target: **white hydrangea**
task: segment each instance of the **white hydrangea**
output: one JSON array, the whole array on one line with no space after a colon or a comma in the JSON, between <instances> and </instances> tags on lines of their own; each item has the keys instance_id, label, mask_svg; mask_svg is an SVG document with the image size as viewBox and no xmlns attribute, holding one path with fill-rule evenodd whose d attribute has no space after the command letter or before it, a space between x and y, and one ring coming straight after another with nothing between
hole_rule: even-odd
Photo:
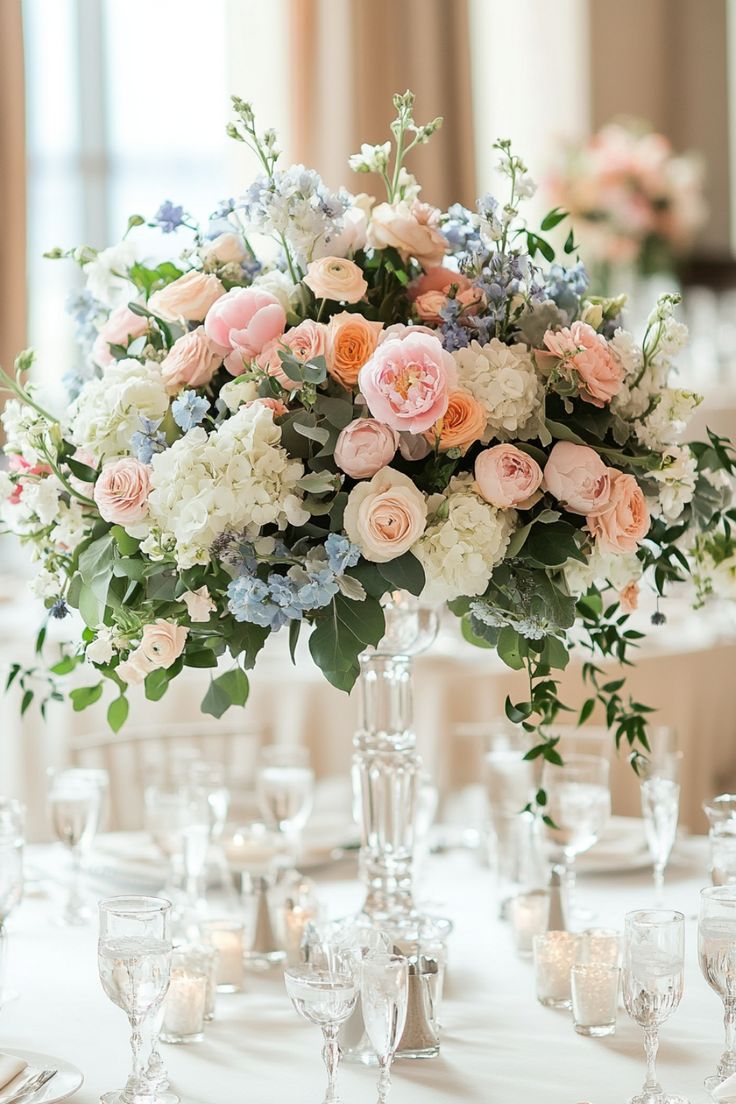
<instances>
[{"instance_id":1,"label":"white hydrangea","mask_svg":"<svg viewBox=\"0 0 736 1104\"><path fill-rule=\"evenodd\" d=\"M643 419L636 421L634 428L637 439L646 447L655 451L661 451L663 447L675 444L679 441L694 411L703 400L702 396L688 390L669 388L664 388L656 397L656 404L651 412Z\"/></svg>"},{"instance_id":2,"label":"white hydrangea","mask_svg":"<svg viewBox=\"0 0 736 1104\"><path fill-rule=\"evenodd\" d=\"M26 481L21 498L20 504L27 515L34 515L44 527L55 523L60 519L61 505L60 498L63 488L59 480L54 476L48 476L40 479Z\"/></svg>"},{"instance_id":3,"label":"white hydrangea","mask_svg":"<svg viewBox=\"0 0 736 1104\"><path fill-rule=\"evenodd\" d=\"M304 470L301 462L291 459L280 445L281 429L274 425L272 411L259 403L251 407L240 409L209 436L201 426L192 429L169 448L153 457L151 468L151 491L148 501L151 530L142 547L145 553L155 558L165 554L173 554L180 568L189 568L198 563L207 563L214 540L225 531L246 531L252 539L267 525L303 524L309 519L296 486Z\"/></svg>"},{"instance_id":4,"label":"white hydrangea","mask_svg":"<svg viewBox=\"0 0 736 1104\"><path fill-rule=\"evenodd\" d=\"M142 363L134 359L123 359L110 365L102 377L88 381L71 407L69 414L69 433L74 444L89 451L97 462L130 454L130 436L141 428L140 421L141 416L154 420L162 418L168 410L169 399L162 381L159 365L151 361Z\"/></svg>"},{"instance_id":5,"label":"white hydrangea","mask_svg":"<svg viewBox=\"0 0 736 1104\"><path fill-rule=\"evenodd\" d=\"M662 457L662 465L660 469L648 473L649 477L655 479L660 485L658 497L648 501L650 510L654 516L660 516L671 523L677 520L685 507L693 498L697 477L697 462L689 448L674 446L666 450Z\"/></svg>"},{"instance_id":6,"label":"white hydrangea","mask_svg":"<svg viewBox=\"0 0 736 1104\"><path fill-rule=\"evenodd\" d=\"M490 342L482 346L476 341L453 353L458 370L459 384L473 395L486 410L487 428L483 440L485 444L494 437L504 441L513 438L529 439L538 433L544 390L528 348L523 344L508 346L494 337Z\"/></svg>"},{"instance_id":7,"label":"white hydrangea","mask_svg":"<svg viewBox=\"0 0 736 1104\"><path fill-rule=\"evenodd\" d=\"M422 537L412 550L424 567L427 582L422 594L423 599L432 603L449 601L460 596L478 596L485 591L495 565L503 559L517 516L515 511L496 509L474 493L472 479L452 479L447 496L431 496L428 505L433 514Z\"/></svg>"},{"instance_id":8,"label":"white hydrangea","mask_svg":"<svg viewBox=\"0 0 736 1104\"><path fill-rule=\"evenodd\" d=\"M252 285L272 294L280 303L287 315L293 311L295 302L299 295L299 287L295 285L289 273L274 268L255 277Z\"/></svg>"},{"instance_id":9,"label":"white hydrangea","mask_svg":"<svg viewBox=\"0 0 736 1104\"><path fill-rule=\"evenodd\" d=\"M244 403L253 400L258 397L258 383L240 376L226 383L220 390L218 398L232 414Z\"/></svg>"},{"instance_id":10,"label":"white hydrangea","mask_svg":"<svg viewBox=\"0 0 736 1104\"><path fill-rule=\"evenodd\" d=\"M59 505L59 509L56 523L51 533L51 541L58 549L71 552L78 546L87 535L87 524L82 505L77 499L71 499L68 504L62 501Z\"/></svg>"},{"instance_id":11,"label":"white hydrangea","mask_svg":"<svg viewBox=\"0 0 736 1104\"><path fill-rule=\"evenodd\" d=\"M643 567L635 553L618 553L602 551L597 543L584 563L576 560L568 560L563 569L566 583L571 594L578 597L586 593L590 586L594 584L603 585L608 584L618 591L623 590L629 583L638 581L642 575Z\"/></svg>"},{"instance_id":12,"label":"white hydrangea","mask_svg":"<svg viewBox=\"0 0 736 1104\"><path fill-rule=\"evenodd\" d=\"M650 394L649 379L642 376L643 360L642 350L631 333L619 327L609 342L609 347L625 372L621 388L611 401L611 411L629 421L642 416L650 404Z\"/></svg>"},{"instance_id":13,"label":"white hydrangea","mask_svg":"<svg viewBox=\"0 0 736 1104\"><path fill-rule=\"evenodd\" d=\"M136 289L127 277L128 271L138 258L138 247L130 238L97 253L95 259L87 263L84 268L87 288L93 297L112 309L127 303L137 295Z\"/></svg>"}]
</instances>

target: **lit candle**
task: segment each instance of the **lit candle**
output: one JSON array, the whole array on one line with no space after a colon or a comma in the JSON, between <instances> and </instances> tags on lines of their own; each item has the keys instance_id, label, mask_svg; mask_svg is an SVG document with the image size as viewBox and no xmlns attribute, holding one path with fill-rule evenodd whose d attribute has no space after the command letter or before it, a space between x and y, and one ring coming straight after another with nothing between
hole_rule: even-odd
<instances>
[{"instance_id":1,"label":"lit candle","mask_svg":"<svg viewBox=\"0 0 736 1104\"><path fill-rule=\"evenodd\" d=\"M225 920L219 921L206 921L202 926L203 935L218 952L217 977L217 987L219 992L237 992L243 989L244 973L244 926L242 922Z\"/></svg>"},{"instance_id":2,"label":"lit candle","mask_svg":"<svg viewBox=\"0 0 736 1104\"><path fill-rule=\"evenodd\" d=\"M285 907L284 912L284 950L286 951L287 961L290 965L298 964L301 960L301 943L307 925L315 919L316 910L296 905L292 908Z\"/></svg>"},{"instance_id":3,"label":"lit candle","mask_svg":"<svg viewBox=\"0 0 736 1104\"><path fill-rule=\"evenodd\" d=\"M606 929L589 929L581 933L578 957L579 964L597 964L616 968L620 963L621 937L619 931Z\"/></svg>"},{"instance_id":4,"label":"lit candle","mask_svg":"<svg viewBox=\"0 0 736 1104\"><path fill-rule=\"evenodd\" d=\"M595 962L594 964L578 964L573 967L571 973L571 990L574 1025L575 1031L582 1035L598 1037L615 1033L619 986L619 968Z\"/></svg>"},{"instance_id":5,"label":"lit candle","mask_svg":"<svg viewBox=\"0 0 736 1104\"><path fill-rule=\"evenodd\" d=\"M549 1007L571 1007L571 987L570 976L579 939L574 933L554 931L532 937L533 943L537 997L540 1003Z\"/></svg>"},{"instance_id":6,"label":"lit candle","mask_svg":"<svg viewBox=\"0 0 736 1104\"><path fill-rule=\"evenodd\" d=\"M544 890L533 890L520 894L512 899L510 911L516 949L520 955L531 955L533 937L546 931L549 908L549 894Z\"/></svg>"},{"instance_id":7,"label":"lit candle","mask_svg":"<svg viewBox=\"0 0 736 1104\"><path fill-rule=\"evenodd\" d=\"M207 981L204 1020L208 1022L214 1019L216 996L218 981L218 971L219 953L212 945L192 944L185 947L194 969L204 974Z\"/></svg>"},{"instance_id":8,"label":"lit candle","mask_svg":"<svg viewBox=\"0 0 736 1104\"><path fill-rule=\"evenodd\" d=\"M263 825L255 824L232 832L232 836L223 840L222 846L231 869L239 873L248 872L256 875L268 873L280 851L280 842Z\"/></svg>"},{"instance_id":9,"label":"lit candle","mask_svg":"<svg viewBox=\"0 0 736 1104\"><path fill-rule=\"evenodd\" d=\"M193 974L184 969L171 969L170 982L164 1004L164 1015L162 1031L160 1037L163 1042L179 1043L200 1041L203 1037L203 1031L207 983L205 974Z\"/></svg>"}]
</instances>

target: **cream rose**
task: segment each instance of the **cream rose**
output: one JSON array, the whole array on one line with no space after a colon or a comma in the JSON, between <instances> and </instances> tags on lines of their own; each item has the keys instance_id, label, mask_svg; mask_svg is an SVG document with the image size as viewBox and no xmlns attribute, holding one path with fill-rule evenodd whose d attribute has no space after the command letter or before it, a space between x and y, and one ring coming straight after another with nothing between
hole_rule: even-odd
<instances>
[{"instance_id":1,"label":"cream rose","mask_svg":"<svg viewBox=\"0 0 736 1104\"><path fill-rule=\"evenodd\" d=\"M163 619L157 619L154 623L144 626L141 641L139 648L153 668L169 668L181 654L185 645L189 629Z\"/></svg>"},{"instance_id":2,"label":"cream rose","mask_svg":"<svg viewBox=\"0 0 736 1104\"><path fill-rule=\"evenodd\" d=\"M587 527L601 549L619 554L635 551L649 530L650 518L644 495L635 477L612 468L610 468L610 496L605 510L594 516L587 516Z\"/></svg>"},{"instance_id":3,"label":"cream rose","mask_svg":"<svg viewBox=\"0 0 736 1104\"><path fill-rule=\"evenodd\" d=\"M408 476L387 467L382 469L368 482L359 483L350 493L344 515L344 527L348 536L360 549L365 558L373 562L388 562L409 551L421 536L426 526L427 508L425 498Z\"/></svg>"},{"instance_id":4,"label":"cream rose","mask_svg":"<svg viewBox=\"0 0 736 1104\"><path fill-rule=\"evenodd\" d=\"M147 466L132 457L107 462L103 467L101 473L94 486L93 496L101 517L106 521L123 526L137 525L146 518L148 511L147 502L151 487L149 470Z\"/></svg>"},{"instance_id":5,"label":"cream rose","mask_svg":"<svg viewBox=\"0 0 736 1104\"><path fill-rule=\"evenodd\" d=\"M395 455L399 443L398 434L388 426L371 418L360 418L351 422L341 430L335 446L334 459L338 467L346 474L356 479L370 478L391 462Z\"/></svg>"},{"instance_id":6,"label":"cream rose","mask_svg":"<svg viewBox=\"0 0 736 1104\"><path fill-rule=\"evenodd\" d=\"M503 443L481 452L476 459L474 472L476 483L482 497L493 506L505 509L513 507L525 508L531 505L542 482L543 474L539 464L530 456L512 444Z\"/></svg>"},{"instance_id":7,"label":"cream rose","mask_svg":"<svg viewBox=\"0 0 736 1104\"><path fill-rule=\"evenodd\" d=\"M173 394L185 386L196 388L202 387L210 381L223 359L223 351L206 336L203 325L178 338L161 364L162 379L168 393Z\"/></svg>"},{"instance_id":8,"label":"cream rose","mask_svg":"<svg viewBox=\"0 0 736 1104\"><path fill-rule=\"evenodd\" d=\"M147 305L152 314L167 322L175 322L180 319L202 322L215 301L225 294L225 289L221 282L213 275L192 270L151 295Z\"/></svg>"},{"instance_id":9,"label":"cream rose","mask_svg":"<svg viewBox=\"0 0 736 1104\"><path fill-rule=\"evenodd\" d=\"M310 288L317 299L325 299L352 304L359 302L368 290L368 285L360 268L352 260L331 256L326 256L310 263L303 281Z\"/></svg>"},{"instance_id":10,"label":"cream rose","mask_svg":"<svg viewBox=\"0 0 736 1104\"><path fill-rule=\"evenodd\" d=\"M438 211L416 201L410 205L406 200L395 204L381 203L373 209L369 223L367 239L368 245L375 249L396 248L404 260L413 257L426 269L440 265L448 249L448 242L438 228Z\"/></svg>"},{"instance_id":11,"label":"cream rose","mask_svg":"<svg viewBox=\"0 0 736 1104\"><path fill-rule=\"evenodd\" d=\"M204 264L212 266L214 265L241 264L247 254L241 237L233 232L224 232L208 241L201 247L200 252Z\"/></svg>"},{"instance_id":12,"label":"cream rose","mask_svg":"<svg viewBox=\"0 0 736 1104\"><path fill-rule=\"evenodd\" d=\"M589 517L601 512L607 508L611 490L610 471L592 448L568 442L558 442L552 449L544 469L544 486L569 512Z\"/></svg>"}]
</instances>

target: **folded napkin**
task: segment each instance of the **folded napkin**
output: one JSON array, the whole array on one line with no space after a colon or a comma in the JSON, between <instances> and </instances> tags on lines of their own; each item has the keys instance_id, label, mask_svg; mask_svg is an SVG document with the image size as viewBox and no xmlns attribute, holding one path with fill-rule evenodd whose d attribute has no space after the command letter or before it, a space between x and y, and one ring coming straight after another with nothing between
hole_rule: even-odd
<instances>
[{"instance_id":1,"label":"folded napkin","mask_svg":"<svg viewBox=\"0 0 736 1104\"><path fill-rule=\"evenodd\" d=\"M4 1090L27 1069L28 1065L26 1061L11 1054L0 1052L0 1090Z\"/></svg>"},{"instance_id":2,"label":"folded napkin","mask_svg":"<svg viewBox=\"0 0 736 1104\"><path fill-rule=\"evenodd\" d=\"M715 1089L710 1090L712 1099L721 1102L736 1102L736 1073L722 1081Z\"/></svg>"}]
</instances>

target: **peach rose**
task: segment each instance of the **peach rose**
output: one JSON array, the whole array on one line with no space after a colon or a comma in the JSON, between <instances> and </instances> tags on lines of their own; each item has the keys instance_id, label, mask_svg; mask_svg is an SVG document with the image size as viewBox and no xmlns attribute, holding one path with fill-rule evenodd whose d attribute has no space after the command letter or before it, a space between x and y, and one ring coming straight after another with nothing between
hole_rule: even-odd
<instances>
[{"instance_id":1,"label":"peach rose","mask_svg":"<svg viewBox=\"0 0 736 1104\"><path fill-rule=\"evenodd\" d=\"M175 322L181 319L200 322L204 320L213 303L225 294L225 288L215 276L197 271L191 271L152 294L148 301L148 309L156 316L167 322Z\"/></svg>"},{"instance_id":2,"label":"peach rose","mask_svg":"<svg viewBox=\"0 0 736 1104\"><path fill-rule=\"evenodd\" d=\"M505 509L513 507L527 508L531 505L542 482L543 474L539 464L530 456L512 444L503 443L495 446L480 453L475 462L475 477L481 496L493 506Z\"/></svg>"},{"instance_id":3,"label":"peach rose","mask_svg":"<svg viewBox=\"0 0 736 1104\"><path fill-rule=\"evenodd\" d=\"M348 391L356 387L360 370L368 361L377 347L382 329L382 322L366 320L362 315L355 313L343 312L332 317L327 327L326 342L326 361L328 373Z\"/></svg>"},{"instance_id":4,"label":"peach rose","mask_svg":"<svg viewBox=\"0 0 736 1104\"><path fill-rule=\"evenodd\" d=\"M279 352L291 351L299 362L304 363L318 356L325 355L326 347L326 325L307 319L274 339L266 345L258 358L259 367L277 380L287 390L294 390L299 385L284 373Z\"/></svg>"},{"instance_id":5,"label":"peach rose","mask_svg":"<svg viewBox=\"0 0 736 1104\"><path fill-rule=\"evenodd\" d=\"M211 342L205 333L203 325L175 340L174 344L161 364L162 379L168 393L173 394L185 386L196 388L202 387L209 382L223 360L222 349Z\"/></svg>"},{"instance_id":6,"label":"peach rose","mask_svg":"<svg viewBox=\"0 0 736 1104\"><path fill-rule=\"evenodd\" d=\"M634 476L610 468L610 497L605 510L593 516L589 515L586 519L588 529L603 550L615 553L634 552L649 530L650 516L642 490Z\"/></svg>"},{"instance_id":7,"label":"peach rose","mask_svg":"<svg viewBox=\"0 0 736 1104\"><path fill-rule=\"evenodd\" d=\"M438 323L442 321L440 313L447 303L453 288L455 300L462 305L462 313L466 315L476 313L485 300L481 290L473 286L468 278L462 274L441 266L430 269L410 285L409 295L414 304L415 312L421 320Z\"/></svg>"},{"instance_id":8,"label":"peach rose","mask_svg":"<svg viewBox=\"0 0 736 1104\"><path fill-rule=\"evenodd\" d=\"M553 447L544 469L544 486L569 512L589 517L607 509L611 491L610 470L592 448L568 442L558 442Z\"/></svg>"},{"instance_id":9,"label":"peach rose","mask_svg":"<svg viewBox=\"0 0 736 1104\"><path fill-rule=\"evenodd\" d=\"M150 479L148 466L131 457L106 462L94 486L93 496L101 517L106 521L124 526L136 525L147 517L147 501L150 490Z\"/></svg>"},{"instance_id":10,"label":"peach rose","mask_svg":"<svg viewBox=\"0 0 736 1104\"><path fill-rule=\"evenodd\" d=\"M351 422L340 431L334 451L335 464L346 474L356 479L370 478L382 468L390 464L395 455L399 442L398 435L389 427L371 418L360 418Z\"/></svg>"},{"instance_id":11,"label":"peach rose","mask_svg":"<svg viewBox=\"0 0 736 1104\"><path fill-rule=\"evenodd\" d=\"M226 369L234 376L241 374L244 370L246 362L258 356L268 344L283 334L286 326L286 313L276 297L269 292L253 287L245 288L235 287L216 301L207 314L204 325L207 336L215 343L229 352L225 360Z\"/></svg>"},{"instance_id":12,"label":"peach rose","mask_svg":"<svg viewBox=\"0 0 736 1104\"><path fill-rule=\"evenodd\" d=\"M639 594L640 590L638 582L634 581L630 581L619 593L619 601L622 612L628 614L633 613L638 607Z\"/></svg>"},{"instance_id":13,"label":"peach rose","mask_svg":"<svg viewBox=\"0 0 736 1104\"><path fill-rule=\"evenodd\" d=\"M368 482L358 483L350 493L344 514L344 528L350 540L358 546L366 559L375 562L388 562L409 551L423 533L426 526L427 507L424 497L409 477L389 467L384 467Z\"/></svg>"},{"instance_id":14,"label":"peach rose","mask_svg":"<svg viewBox=\"0 0 736 1104\"><path fill-rule=\"evenodd\" d=\"M457 385L457 370L452 356L444 350L438 337L410 331L405 338L389 340L380 345L359 374L359 386L373 416L398 431L405 431L416 434L425 432L446 413L450 393Z\"/></svg>"},{"instance_id":15,"label":"peach rose","mask_svg":"<svg viewBox=\"0 0 736 1104\"><path fill-rule=\"evenodd\" d=\"M457 390L450 393L447 409L442 417L425 435L432 446L438 438L438 447L442 452L452 448L465 449L472 443L482 437L487 421L485 410L478 400L464 390Z\"/></svg>"},{"instance_id":16,"label":"peach rose","mask_svg":"<svg viewBox=\"0 0 736 1104\"><path fill-rule=\"evenodd\" d=\"M411 205L403 200L395 204L381 203L373 209L368 229L367 244L374 249L396 248L405 261L413 257L426 269L440 265L448 249L448 242L438 228L439 211L415 200Z\"/></svg>"},{"instance_id":17,"label":"peach rose","mask_svg":"<svg viewBox=\"0 0 736 1104\"><path fill-rule=\"evenodd\" d=\"M352 304L359 302L368 290L368 285L360 268L352 261L345 258L326 256L310 263L303 281L312 291L317 299L325 299Z\"/></svg>"},{"instance_id":18,"label":"peach rose","mask_svg":"<svg viewBox=\"0 0 736 1104\"><path fill-rule=\"evenodd\" d=\"M214 238L204 243L200 250L200 254L205 264L212 265L240 264L247 255L241 236L231 232L224 232Z\"/></svg>"},{"instance_id":19,"label":"peach rose","mask_svg":"<svg viewBox=\"0 0 736 1104\"><path fill-rule=\"evenodd\" d=\"M139 647L132 651L127 659L119 664L116 670L120 678L129 685L136 685L142 683L147 675L156 668L148 659Z\"/></svg>"},{"instance_id":20,"label":"peach rose","mask_svg":"<svg viewBox=\"0 0 736 1104\"><path fill-rule=\"evenodd\" d=\"M275 417L283 416L288 413L288 407L279 399L271 397L259 397L248 401L244 404L247 409L257 404L273 411Z\"/></svg>"},{"instance_id":21,"label":"peach rose","mask_svg":"<svg viewBox=\"0 0 736 1104\"><path fill-rule=\"evenodd\" d=\"M158 619L154 623L144 626L141 641L139 648L154 668L169 668L181 654L185 645L189 629L163 619Z\"/></svg>"},{"instance_id":22,"label":"peach rose","mask_svg":"<svg viewBox=\"0 0 736 1104\"><path fill-rule=\"evenodd\" d=\"M570 364L577 373L581 399L602 408L620 391L625 375L624 368L614 355L605 338L585 322L575 321L571 327L556 331L548 330L544 336L544 344L552 354Z\"/></svg>"},{"instance_id":23,"label":"peach rose","mask_svg":"<svg viewBox=\"0 0 736 1104\"><path fill-rule=\"evenodd\" d=\"M149 325L149 320L146 316L137 315L125 304L116 308L102 326L94 342L92 349L93 360L101 367L105 367L115 360L108 346L112 344L127 347L131 341L147 332Z\"/></svg>"}]
</instances>

